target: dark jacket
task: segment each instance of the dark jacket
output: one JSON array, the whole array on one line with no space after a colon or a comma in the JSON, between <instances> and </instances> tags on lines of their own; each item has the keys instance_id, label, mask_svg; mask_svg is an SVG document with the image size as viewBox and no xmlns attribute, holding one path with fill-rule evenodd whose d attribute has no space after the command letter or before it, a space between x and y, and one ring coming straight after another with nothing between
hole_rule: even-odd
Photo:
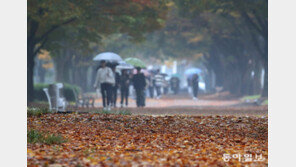
<instances>
[{"instance_id":1,"label":"dark jacket","mask_svg":"<svg viewBox=\"0 0 296 167\"><path fill-rule=\"evenodd\" d=\"M121 88L128 88L130 83L130 80L129 75L125 74L127 75L122 75L120 78L120 84Z\"/></svg>"},{"instance_id":2,"label":"dark jacket","mask_svg":"<svg viewBox=\"0 0 296 167\"><path fill-rule=\"evenodd\" d=\"M119 73L117 72L115 72L115 87L119 87L120 82L120 78L121 78Z\"/></svg>"},{"instance_id":3,"label":"dark jacket","mask_svg":"<svg viewBox=\"0 0 296 167\"><path fill-rule=\"evenodd\" d=\"M198 89L199 82L199 78L197 75L196 77L192 77L192 87L197 87Z\"/></svg>"},{"instance_id":4,"label":"dark jacket","mask_svg":"<svg viewBox=\"0 0 296 167\"><path fill-rule=\"evenodd\" d=\"M134 75L132 80L133 82L134 88L137 89L144 89L146 85L146 81L145 77L143 73L138 73Z\"/></svg>"}]
</instances>

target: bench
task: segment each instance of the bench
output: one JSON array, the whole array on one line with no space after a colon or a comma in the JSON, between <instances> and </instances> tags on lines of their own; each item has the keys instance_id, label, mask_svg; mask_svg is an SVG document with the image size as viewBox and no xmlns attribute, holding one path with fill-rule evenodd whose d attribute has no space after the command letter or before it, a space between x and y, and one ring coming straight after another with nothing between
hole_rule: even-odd
<instances>
[{"instance_id":1,"label":"bench","mask_svg":"<svg viewBox=\"0 0 296 167\"><path fill-rule=\"evenodd\" d=\"M75 99L75 106L76 108L81 107L85 107L89 108L90 106L93 107L94 107L95 99L94 97L86 95L80 92L78 93L73 89L72 89Z\"/></svg>"}]
</instances>

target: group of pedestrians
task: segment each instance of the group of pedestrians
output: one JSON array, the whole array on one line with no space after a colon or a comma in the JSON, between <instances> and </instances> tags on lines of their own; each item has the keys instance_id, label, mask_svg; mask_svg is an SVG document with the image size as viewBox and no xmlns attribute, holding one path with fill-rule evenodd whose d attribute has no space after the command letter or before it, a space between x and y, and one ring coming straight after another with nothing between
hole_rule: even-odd
<instances>
[{"instance_id":1,"label":"group of pedestrians","mask_svg":"<svg viewBox=\"0 0 296 167\"><path fill-rule=\"evenodd\" d=\"M180 84L180 80L178 77L174 76L169 80L166 80L164 76L165 76L165 74L161 74L159 69L157 69L154 75L153 72L148 78L149 87L148 87L150 98L154 98L154 91L156 91L156 99L160 99L163 93L164 95L168 94L170 88L175 95L179 92Z\"/></svg>"},{"instance_id":2,"label":"group of pedestrians","mask_svg":"<svg viewBox=\"0 0 296 167\"><path fill-rule=\"evenodd\" d=\"M172 91L176 94L178 93L180 81L178 77L172 77L170 82L166 81L163 74L162 76L159 69L156 70L156 73L146 77L141 71L141 67L136 67L136 74L133 75L126 70L121 70L121 74L118 72L116 72L116 66L114 65L108 68L106 61L102 60L100 66L97 71L94 87L96 89L100 89L104 109L109 110L113 107L117 107L117 93L120 89L120 103L121 107L128 106L128 100L130 89L131 84L135 91L136 97L136 101L137 107L145 107L145 100L146 88L148 88L148 91L151 98L154 98L154 91L156 91L156 99L160 98L162 94L168 93L169 85ZM197 99L199 80L198 74L194 74L192 77L188 78L188 86L191 87L193 95L193 99Z\"/></svg>"},{"instance_id":3,"label":"group of pedestrians","mask_svg":"<svg viewBox=\"0 0 296 167\"><path fill-rule=\"evenodd\" d=\"M116 71L116 67L115 65L111 66L111 68L107 66L106 61L102 60L99 68L97 71L94 87L96 89L100 89L100 92L102 97L103 105L104 109L109 110L113 107L118 107L116 106L117 100L117 93L119 88L121 94L121 98L120 103L122 108L125 105L127 108L128 104L129 88L131 84L132 84L136 92L136 96L137 106L140 107L144 107L145 105L145 92L144 92L146 85L146 79L143 73L141 73L141 68L137 67L137 74L136 74L132 76L127 73L127 70L123 70L121 71L121 75L117 72Z\"/></svg>"}]
</instances>

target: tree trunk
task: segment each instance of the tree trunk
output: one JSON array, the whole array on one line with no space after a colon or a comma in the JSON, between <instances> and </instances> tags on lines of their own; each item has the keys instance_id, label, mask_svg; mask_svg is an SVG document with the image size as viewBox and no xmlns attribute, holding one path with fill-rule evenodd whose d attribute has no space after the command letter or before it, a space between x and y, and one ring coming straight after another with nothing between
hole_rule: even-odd
<instances>
[{"instance_id":1,"label":"tree trunk","mask_svg":"<svg viewBox=\"0 0 296 167\"><path fill-rule=\"evenodd\" d=\"M259 61L254 63L257 63L255 64L254 75L253 86L253 90L254 94L260 94L261 92L261 79L262 67L260 62Z\"/></svg>"},{"instance_id":2,"label":"tree trunk","mask_svg":"<svg viewBox=\"0 0 296 167\"><path fill-rule=\"evenodd\" d=\"M57 69L56 77L56 81L59 82L63 82L64 74L64 64L62 60L60 59L56 59L56 71Z\"/></svg>"},{"instance_id":3,"label":"tree trunk","mask_svg":"<svg viewBox=\"0 0 296 167\"><path fill-rule=\"evenodd\" d=\"M39 73L40 83L44 83L45 81L46 69L43 68L41 64L41 67L39 69Z\"/></svg>"},{"instance_id":4,"label":"tree trunk","mask_svg":"<svg viewBox=\"0 0 296 167\"><path fill-rule=\"evenodd\" d=\"M263 90L261 96L262 97L268 97L268 62L265 62L264 65L264 81Z\"/></svg>"},{"instance_id":5,"label":"tree trunk","mask_svg":"<svg viewBox=\"0 0 296 167\"><path fill-rule=\"evenodd\" d=\"M265 43L264 50L263 60L264 70L264 81L263 90L261 96L262 97L268 97L268 40L267 38Z\"/></svg>"},{"instance_id":6,"label":"tree trunk","mask_svg":"<svg viewBox=\"0 0 296 167\"><path fill-rule=\"evenodd\" d=\"M33 77L34 61L34 57L35 57L34 52L34 48L35 44L31 41L28 41L27 48L27 104L28 104L34 100L34 84Z\"/></svg>"}]
</instances>

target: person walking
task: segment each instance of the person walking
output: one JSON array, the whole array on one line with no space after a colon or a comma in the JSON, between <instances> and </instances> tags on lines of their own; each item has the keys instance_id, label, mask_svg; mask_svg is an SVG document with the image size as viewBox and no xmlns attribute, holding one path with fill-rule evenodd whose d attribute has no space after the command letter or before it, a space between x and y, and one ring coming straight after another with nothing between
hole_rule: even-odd
<instances>
[{"instance_id":1,"label":"person walking","mask_svg":"<svg viewBox=\"0 0 296 167\"><path fill-rule=\"evenodd\" d=\"M192 78L188 76L187 79L187 88L188 94L190 94L191 96L192 90L191 91L192 86Z\"/></svg>"},{"instance_id":2,"label":"person walking","mask_svg":"<svg viewBox=\"0 0 296 167\"><path fill-rule=\"evenodd\" d=\"M191 85L192 83L193 98L194 100L198 100L197 95L198 95L199 83L199 78L198 74L194 74L192 78Z\"/></svg>"},{"instance_id":3,"label":"person walking","mask_svg":"<svg viewBox=\"0 0 296 167\"><path fill-rule=\"evenodd\" d=\"M122 70L122 74L120 78L120 83L121 99L121 107L123 107L124 101L125 99L125 105L127 108L128 104L129 88L130 83L130 79L129 75L128 75L126 70Z\"/></svg>"},{"instance_id":4,"label":"person walking","mask_svg":"<svg viewBox=\"0 0 296 167\"><path fill-rule=\"evenodd\" d=\"M149 83L148 86L149 94L150 98L153 98L154 96L154 89L155 81L153 75L151 74L148 78Z\"/></svg>"},{"instance_id":5,"label":"person walking","mask_svg":"<svg viewBox=\"0 0 296 167\"><path fill-rule=\"evenodd\" d=\"M169 88L169 83L166 79L162 80L164 81L163 84L163 94L166 95L168 94Z\"/></svg>"},{"instance_id":6,"label":"person walking","mask_svg":"<svg viewBox=\"0 0 296 167\"><path fill-rule=\"evenodd\" d=\"M145 94L144 90L146 86L146 81L145 77L143 73L141 73L141 68L139 67L135 68L137 69L137 73L133 76L133 80L132 78L133 83L136 93L136 99L137 107L144 107L145 105Z\"/></svg>"},{"instance_id":7,"label":"person walking","mask_svg":"<svg viewBox=\"0 0 296 167\"><path fill-rule=\"evenodd\" d=\"M172 77L170 80L171 89L174 93L176 95L178 93L179 89L180 81L178 77Z\"/></svg>"},{"instance_id":8,"label":"person walking","mask_svg":"<svg viewBox=\"0 0 296 167\"><path fill-rule=\"evenodd\" d=\"M110 110L111 98L111 89L113 84L114 86L115 82L115 78L111 68L107 67L106 65L106 61L102 60L101 62L101 66L97 71L96 79L94 84L94 88L96 89L100 86L101 93L103 101L103 104L104 110Z\"/></svg>"},{"instance_id":9,"label":"person walking","mask_svg":"<svg viewBox=\"0 0 296 167\"><path fill-rule=\"evenodd\" d=\"M160 74L160 70L158 69L157 69L155 77L154 75L155 81L155 85L157 94L157 98L158 100L161 96L161 89L163 85L164 81L164 79L162 75Z\"/></svg>"},{"instance_id":10,"label":"person walking","mask_svg":"<svg viewBox=\"0 0 296 167\"><path fill-rule=\"evenodd\" d=\"M120 85L120 75L117 71L116 73L116 67L114 64L112 67L112 71L115 78L115 83L112 87L111 92L112 100L111 105L116 108L117 98L117 92Z\"/></svg>"}]
</instances>

